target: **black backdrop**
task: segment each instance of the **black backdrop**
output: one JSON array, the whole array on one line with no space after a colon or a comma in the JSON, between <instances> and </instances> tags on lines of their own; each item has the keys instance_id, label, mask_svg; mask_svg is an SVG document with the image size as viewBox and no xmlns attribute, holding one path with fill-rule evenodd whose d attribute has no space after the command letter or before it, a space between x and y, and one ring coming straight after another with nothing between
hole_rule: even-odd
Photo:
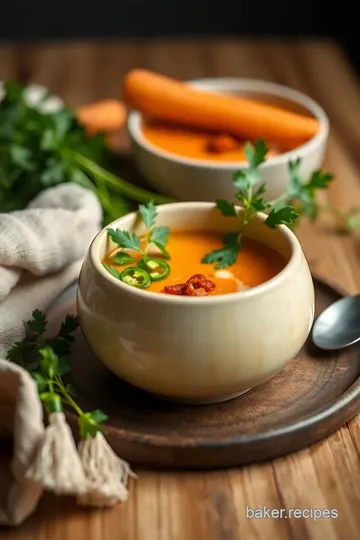
<instances>
[{"instance_id":1,"label":"black backdrop","mask_svg":"<svg viewBox=\"0 0 360 540\"><path fill-rule=\"evenodd\" d=\"M28 41L88 38L125 37L137 38L159 36L213 35L238 37L255 36L277 36L296 37L300 36L331 37L340 41L357 65L360 65L360 40L357 26L357 2L324 0L147 0L0 0L0 41Z\"/></svg>"}]
</instances>

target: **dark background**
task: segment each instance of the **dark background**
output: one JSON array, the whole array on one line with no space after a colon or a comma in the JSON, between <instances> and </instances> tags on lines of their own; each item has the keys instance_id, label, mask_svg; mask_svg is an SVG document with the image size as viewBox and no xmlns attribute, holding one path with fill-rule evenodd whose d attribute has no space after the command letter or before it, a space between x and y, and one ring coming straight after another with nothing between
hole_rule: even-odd
<instances>
[{"instance_id":1,"label":"dark background","mask_svg":"<svg viewBox=\"0 0 360 540\"><path fill-rule=\"evenodd\" d=\"M170 0L0 0L0 40L4 42L22 42L67 39L96 38L140 38L172 36L206 36L210 35L236 37L282 37L286 38L307 36L323 38L333 38L340 42L356 66L360 68L360 36L356 27L358 3L312 0Z\"/></svg>"}]
</instances>

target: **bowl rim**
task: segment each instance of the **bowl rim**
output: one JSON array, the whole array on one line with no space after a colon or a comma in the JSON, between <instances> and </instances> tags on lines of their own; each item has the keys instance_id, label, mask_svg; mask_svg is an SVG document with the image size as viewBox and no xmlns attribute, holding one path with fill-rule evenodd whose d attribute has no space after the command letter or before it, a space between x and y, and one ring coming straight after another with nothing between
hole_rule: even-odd
<instances>
[{"instance_id":1,"label":"bowl rim","mask_svg":"<svg viewBox=\"0 0 360 540\"><path fill-rule=\"evenodd\" d=\"M287 86L274 83L261 79L235 78L213 78L193 79L185 81L189 85L205 90L220 90L224 92L232 90L239 90L260 92L289 100L296 104L304 107L318 119L320 128L317 134L304 144L292 150L283 153L277 156L269 157L260 167L264 169L273 166L286 164L290 161L303 156L318 146L322 141L327 139L329 131L329 119L321 105L305 93ZM127 128L131 138L146 151L159 157L179 164L201 168L208 168L222 170L233 170L248 166L246 161L229 161L203 160L195 158L189 158L172 153L155 146L144 137L141 126L142 116L141 112L134 110L128 114Z\"/></svg>"},{"instance_id":2,"label":"bowl rim","mask_svg":"<svg viewBox=\"0 0 360 540\"><path fill-rule=\"evenodd\" d=\"M302 246L296 236L287 226L283 225L278 226L277 230L281 232L288 242L291 252L290 258L283 269L271 279L259 285L245 290L227 294L202 297L190 297L162 294L156 292L139 289L128 285L122 282L113 276L104 268L99 255L99 249L103 238L107 233L107 228L117 228L121 227L121 222L130 219L136 219L138 213L135 211L119 218L102 228L92 241L88 250L90 262L95 272L110 285L127 295L147 301L162 303L165 305L183 305L206 306L221 304L225 304L229 302L245 301L271 291L281 284L285 279L289 278L299 265L303 256ZM159 213L170 210L174 212L180 212L185 208L200 211L212 210L216 207L215 203L207 202L189 201L164 204L157 207ZM266 214L260 213L254 218L263 221L267 218Z\"/></svg>"}]
</instances>

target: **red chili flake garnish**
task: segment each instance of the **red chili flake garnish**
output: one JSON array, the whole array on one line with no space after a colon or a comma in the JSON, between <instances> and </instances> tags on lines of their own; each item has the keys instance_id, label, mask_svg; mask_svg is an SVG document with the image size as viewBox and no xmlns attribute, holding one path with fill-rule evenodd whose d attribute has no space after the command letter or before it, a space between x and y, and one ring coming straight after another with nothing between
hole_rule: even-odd
<instances>
[{"instance_id":1,"label":"red chili flake garnish","mask_svg":"<svg viewBox=\"0 0 360 540\"><path fill-rule=\"evenodd\" d=\"M183 291L183 295L192 296L194 295L195 288L193 284L191 282L187 281L185 287Z\"/></svg>"},{"instance_id":2,"label":"red chili flake garnish","mask_svg":"<svg viewBox=\"0 0 360 540\"><path fill-rule=\"evenodd\" d=\"M183 293L183 289L185 288L185 284L175 284L177 285L167 286L163 289L165 293L175 295L182 295Z\"/></svg>"},{"instance_id":3,"label":"red chili flake garnish","mask_svg":"<svg viewBox=\"0 0 360 540\"><path fill-rule=\"evenodd\" d=\"M192 296L207 296L208 294L205 289L201 287L202 288L194 289Z\"/></svg>"},{"instance_id":4,"label":"red chili flake garnish","mask_svg":"<svg viewBox=\"0 0 360 540\"><path fill-rule=\"evenodd\" d=\"M190 283L196 288L202 288L207 292L214 290L216 285L213 281L206 279L204 275L200 274L197 274L193 276L188 280L187 284Z\"/></svg>"},{"instance_id":5,"label":"red chili flake garnish","mask_svg":"<svg viewBox=\"0 0 360 540\"><path fill-rule=\"evenodd\" d=\"M178 284L170 286L166 286L163 293L175 295L196 296L207 296L210 291L214 290L216 286L214 282L210 280L206 279L204 275L200 274L196 274L191 277L185 284Z\"/></svg>"}]
</instances>

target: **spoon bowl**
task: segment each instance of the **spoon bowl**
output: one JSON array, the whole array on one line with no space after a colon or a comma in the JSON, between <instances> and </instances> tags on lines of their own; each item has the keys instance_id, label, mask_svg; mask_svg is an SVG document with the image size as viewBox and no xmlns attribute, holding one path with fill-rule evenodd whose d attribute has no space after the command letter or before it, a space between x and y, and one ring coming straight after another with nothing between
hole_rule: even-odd
<instances>
[{"instance_id":1,"label":"spoon bowl","mask_svg":"<svg viewBox=\"0 0 360 540\"><path fill-rule=\"evenodd\" d=\"M322 312L315 322L312 332L312 338L315 345L319 348L325 350L339 350L354 344L360 341L360 295L354 295L345 297L335 302Z\"/></svg>"}]
</instances>

